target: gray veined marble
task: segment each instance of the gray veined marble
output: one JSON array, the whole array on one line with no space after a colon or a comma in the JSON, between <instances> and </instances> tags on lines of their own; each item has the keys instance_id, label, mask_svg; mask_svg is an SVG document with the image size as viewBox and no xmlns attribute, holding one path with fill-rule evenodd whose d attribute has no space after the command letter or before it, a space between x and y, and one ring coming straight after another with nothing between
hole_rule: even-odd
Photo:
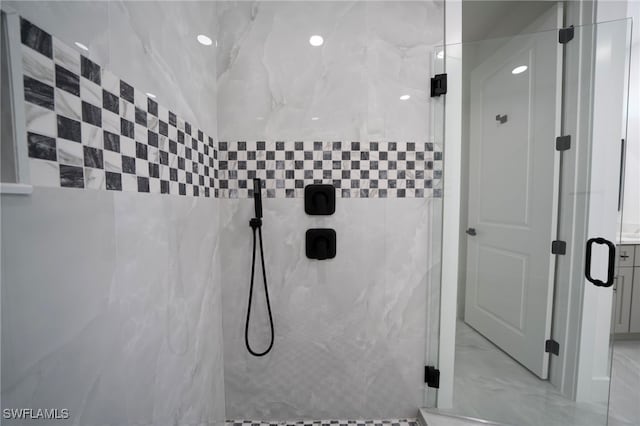
<instances>
[{"instance_id":1,"label":"gray veined marble","mask_svg":"<svg viewBox=\"0 0 640 426\"><path fill-rule=\"evenodd\" d=\"M428 256L427 239L429 234L433 200L363 199L337 200L336 213L328 218L310 218L305 215L301 199L269 199L264 202L264 235L270 294L276 330L275 345L272 353L263 358L253 358L244 347L244 323L248 290L251 236L248 222L253 212L252 201L240 199L222 202L221 239L224 250L221 254L224 305L225 379L227 414L229 418L295 419L404 417L415 415L422 402L424 389L421 374L424 364L428 264L424 263ZM309 261L304 255L304 234L307 227L335 227L338 240L338 255L329 261ZM256 348L263 347L268 334L262 289L257 285L249 339Z\"/></svg>"},{"instance_id":2,"label":"gray veined marble","mask_svg":"<svg viewBox=\"0 0 640 426\"><path fill-rule=\"evenodd\" d=\"M78 97L80 96L80 79L79 75L72 72L59 65L55 64L55 84L57 88L61 89L70 93Z\"/></svg>"},{"instance_id":3,"label":"gray veined marble","mask_svg":"<svg viewBox=\"0 0 640 426\"><path fill-rule=\"evenodd\" d=\"M216 201L109 192L36 188L32 197L2 196L2 397L3 407L67 407L72 419L60 425L221 425L225 420L221 293ZM80 52L69 47L77 40L89 47L88 59L106 67L136 87L156 94L159 100L194 123L204 123L209 134L215 134L215 79L200 84L215 68L215 55L203 55L198 44L185 42L186 33L214 21L215 2L182 3L84 2L9 2L11 7L53 35L53 62L81 76ZM42 185L96 186L121 185L124 190L137 191L137 177L124 172L119 182L108 173L123 166L103 151L104 170L84 166L84 146L101 149L103 134L90 131L98 127L82 122L81 100L101 108L103 95L87 77L81 77L80 99L66 98L50 75L51 94L43 86L27 88L27 129L46 136L57 137L58 163L30 157L31 178ZM105 109L101 117L104 129L117 135L122 131L120 117ZM119 79L103 69L100 73L100 82L114 94L119 93ZM135 140L120 137L121 151L135 164ZM3 420L2 424L28 424ZM177 25L158 25L169 20Z\"/></svg>"},{"instance_id":4,"label":"gray veined marble","mask_svg":"<svg viewBox=\"0 0 640 426\"><path fill-rule=\"evenodd\" d=\"M82 167L70 166L61 164L59 167L60 173L60 186L68 188L85 188L84 179L84 171Z\"/></svg>"},{"instance_id":5,"label":"gray veined marble","mask_svg":"<svg viewBox=\"0 0 640 426\"><path fill-rule=\"evenodd\" d=\"M25 75L24 79L25 101L52 110L54 109L54 91L53 87L32 78Z\"/></svg>"},{"instance_id":6,"label":"gray veined marble","mask_svg":"<svg viewBox=\"0 0 640 426\"><path fill-rule=\"evenodd\" d=\"M271 296L276 328L274 352L261 360L250 357L244 347L243 334L249 275L251 200L235 199L232 190L223 206L221 226L223 246L230 248L222 254L225 352L225 380L228 418L259 418L277 420L303 418L381 418L415 416L425 400L422 379L426 348L432 354L436 342L430 293L438 291L427 278L438 266L432 260L437 199L340 199L335 216L309 219L303 212L301 198L265 199L264 230ZM217 50L218 100L218 135L220 141L357 141L428 141L432 139L428 93L430 47L442 41L443 3L435 1L413 2L223 2L218 4ZM331 261L312 262L304 257L304 232L308 227L334 227L338 234L338 256ZM262 295L258 289L250 338L259 348L268 334ZM317 48L309 46L309 36L321 33L325 44ZM313 172L305 169L300 178L313 178ZM404 94L411 94L408 102L398 99Z\"/></svg>"},{"instance_id":7,"label":"gray veined marble","mask_svg":"<svg viewBox=\"0 0 640 426\"><path fill-rule=\"evenodd\" d=\"M23 70L24 74L35 79L43 82L51 86L55 86L55 74L54 69L50 60L38 52L24 45L22 46L23 62Z\"/></svg>"},{"instance_id":8,"label":"gray veined marble","mask_svg":"<svg viewBox=\"0 0 640 426\"><path fill-rule=\"evenodd\" d=\"M219 264L214 260L219 252L216 225L209 220L217 215L216 200L146 197L137 194L36 188L32 197L2 197L3 279L2 389L3 407L61 407L69 409L72 419L55 423L62 425L120 425L141 424L166 425L220 424L225 420ZM6 425L43 424L35 422L6 421ZM37 263L25 264L27 260L42 259ZM67 267L70 261L76 261L74 268ZM7 324L21 324L18 329Z\"/></svg>"},{"instance_id":9,"label":"gray veined marble","mask_svg":"<svg viewBox=\"0 0 640 426\"><path fill-rule=\"evenodd\" d=\"M99 86L101 85L101 70L100 66L83 55L81 57L81 75L86 79L94 83Z\"/></svg>"},{"instance_id":10,"label":"gray veined marble","mask_svg":"<svg viewBox=\"0 0 640 426\"><path fill-rule=\"evenodd\" d=\"M45 160L56 161L57 159L56 146L56 142L55 138L45 136L32 133L28 133L27 136L28 153L30 158L36 158Z\"/></svg>"},{"instance_id":11,"label":"gray veined marble","mask_svg":"<svg viewBox=\"0 0 640 426\"><path fill-rule=\"evenodd\" d=\"M256 360L245 352L243 336L247 293L251 200L212 200L94 191L36 189L33 198L3 198L3 239L17 241L3 266L3 320L27 325L27 331L3 334L3 404L69 407L75 424L214 424L228 418L414 418L425 394L421 375L434 326L429 273L438 267L432 261L433 218L441 201L427 199L343 200L332 218L307 218L298 199L271 199L265 203L265 241L276 326L276 346L271 356ZM77 39L91 48L87 58L99 65L101 85L115 95L120 93L120 77L143 92L150 91L182 119L174 119L180 130L198 122L208 134L236 140L400 140L431 141L427 92L429 46L441 41L442 2L265 2L261 4L201 2L14 3L15 8L70 45ZM105 170L85 166L84 146L102 150L104 133L91 133L94 126L81 122L82 107L60 98L66 113L57 118L59 164L31 158L31 172L67 186L117 186L107 173L122 166L121 189L155 191L148 178L148 164L140 162L142 176L130 175L136 165L136 110L102 111L103 129L120 135L121 165L113 164L105 149L102 160ZM337 228L339 257L330 262L311 262L303 256L303 232L312 225ZM83 90L99 74L87 72L71 52L63 53L53 44L54 62L81 75L81 100L102 107L102 94ZM219 35L222 68L216 82L216 50L193 43L194 31ZM264 308L258 291L250 338L258 345L264 344ZM325 34L326 46L313 51L307 43L310 29ZM158 124L160 146L177 140L178 131ZM225 129L216 133L216 88L223 90L219 98ZM52 109L36 88L29 92L36 104ZM159 117L170 117L167 107L158 106ZM413 96L408 103L398 100L406 92ZM20 260L38 258L27 267ZM169 153L168 162L175 165L175 153ZM175 150L184 156L184 145Z\"/></svg>"},{"instance_id":12,"label":"gray veined marble","mask_svg":"<svg viewBox=\"0 0 640 426\"><path fill-rule=\"evenodd\" d=\"M57 128L55 112L43 107L29 103L25 103L25 125L27 132L30 132L48 136L55 137Z\"/></svg>"},{"instance_id":13,"label":"gray veined marble","mask_svg":"<svg viewBox=\"0 0 640 426\"><path fill-rule=\"evenodd\" d=\"M102 107L102 91L101 86L83 77L80 80L80 95L83 101L85 101L95 106Z\"/></svg>"},{"instance_id":14,"label":"gray veined marble","mask_svg":"<svg viewBox=\"0 0 640 426\"><path fill-rule=\"evenodd\" d=\"M52 40L51 35L37 27L27 20L21 17L21 39L22 43L39 53L49 58L52 58Z\"/></svg>"},{"instance_id":15,"label":"gray veined marble","mask_svg":"<svg viewBox=\"0 0 640 426\"><path fill-rule=\"evenodd\" d=\"M104 190L106 188L105 181L105 174L104 170L87 167L85 167L84 172L85 188L90 189L100 189Z\"/></svg>"},{"instance_id":16,"label":"gray veined marble","mask_svg":"<svg viewBox=\"0 0 640 426\"><path fill-rule=\"evenodd\" d=\"M219 103L225 107L218 110L219 140L330 140L355 141L396 140L426 140L431 131L428 88L431 71L430 50L443 39L443 1L404 2L320 1L288 2L264 2L221 2L218 8L217 62ZM314 34L322 35L325 43L319 47L310 46L309 37ZM398 99L403 95L411 95L408 101Z\"/></svg>"},{"instance_id":17,"label":"gray veined marble","mask_svg":"<svg viewBox=\"0 0 640 426\"><path fill-rule=\"evenodd\" d=\"M56 38L53 38L53 56L56 64L64 67L64 68L77 75L81 75L80 60L80 54L78 50L71 47Z\"/></svg>"},{"instance_id":18,"label":"gray veined marble","mask_svg":"<svg viewBox=\"0 0 640 426\"><path fill-rule=\"evenodd\" d=\"M63 139L57 139L58 155L58 160L61 164L82 166L84 163L84 158L83 147L81 144Z\"/></svg>"},{"instance_id":19,"label":"gray veined marble","mask_svg":"<svg viewBox=\"0 0 640 426\"><path fill-rule=\"evenodd\" d=\"M612 376L611 384L609 412L609 425L614 426L627 426L640 424L640 341L636 340L634 341L615 341L613 349Z\"/></svg>"},{"instance_id":20,"label":"gray veined marble","mask_svg":"<svg viewBox=\"0 0 640 426\"><path fill-rule=\"evenodd\" d=\"M602 426L606 424L607 410L604 404L577 403L566 398L547 381L541 380L527 370L462 321L457 323L455 376L454 381L454 405L452 410L442 410L443 412L483 419L509 425L526 426L546 425L551 426Z\"/></svg>"}]
</instances>

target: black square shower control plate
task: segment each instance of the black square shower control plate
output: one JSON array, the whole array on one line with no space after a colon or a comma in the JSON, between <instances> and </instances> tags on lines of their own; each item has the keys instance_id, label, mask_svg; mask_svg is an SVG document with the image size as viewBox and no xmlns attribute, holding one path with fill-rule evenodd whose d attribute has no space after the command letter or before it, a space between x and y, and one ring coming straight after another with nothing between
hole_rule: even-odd
<instances>
[{"instance_id":1,"label":"black square shower control plate","mask_svg":"<svg viewBox=\"0 0 640 426\"><path fill-rule=\"evenodd\" d=\"M336 234L335 230L326 228L317 228L315 229L310 229L306 231L306 256L311 259L322 260L334 258L336 255Z\"/></svg>"},{"instance_id":2,"label":"black square shower control plate","mask_svg":"<svg viewBox=\"0 0 640 426\"><path fill-rule=\"evenodd\" d=\"M305 186L305 212L310 215L332 215L335 211L335 202L336 198L335 193L335 186L328 184L313 184Z\"/></svg>"}]
</instances>

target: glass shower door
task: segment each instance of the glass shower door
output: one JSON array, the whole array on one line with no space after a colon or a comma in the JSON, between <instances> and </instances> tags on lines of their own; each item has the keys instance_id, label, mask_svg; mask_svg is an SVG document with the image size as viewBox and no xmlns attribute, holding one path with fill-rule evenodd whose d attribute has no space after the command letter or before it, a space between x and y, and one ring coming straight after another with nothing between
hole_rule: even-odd
<instances>
[{"instance_id":1,"label":"glass shower door","mask_svg":"<svg viewBox=\"0 0 640 426\"><path fill-rule=\"evenodd\" d=\"M440 294L457 285L457 301L441 299L438 360L431 350L426 360L441 366L440 389L427 389L427 404L437 398L437 411L517 425L604 425L607 421L607 401L611 379L611 331L615 245L619 241L620 141L625 137L630 21L624 20L589 26L539 32L433 49L434 68L448 75L449 95L433 97L434 115L442 114L442 128L435 138L444 145L443 222L451 215L446 205L454 168L458 148L461 166L459 274L458 283L446 282L449 250L443 248L443 277ZM444 133L446 113L461 116L460 139ZM447 324L455 323L455 336L448 336Z\"/></svg>"}]
</instances>

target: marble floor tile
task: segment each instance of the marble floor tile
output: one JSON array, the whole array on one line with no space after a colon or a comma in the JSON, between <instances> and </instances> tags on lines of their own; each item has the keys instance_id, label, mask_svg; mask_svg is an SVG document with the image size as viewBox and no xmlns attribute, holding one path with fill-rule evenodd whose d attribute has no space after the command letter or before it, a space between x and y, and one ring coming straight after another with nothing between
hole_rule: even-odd
<instances>
[{"instance_id":1,"label":"marble floor tile","mask_svg":"<svg viewBox=\"0 0 640 426\"><path fill-rule=\"evenodd\" d=\"M478 425L504 426L497 423L472 418L458 417L436 413L426 409L420 409L420 419L419 424L429 426L480 426Z\"/></svg>"},{"instance_id":2,"label":"marble floor tile","mask_svg":"<svg viewBox=\"0 0 640 426\"><path fill-rule=\"evenodd\" d=\"M456 366L454 380L454 408L442 412L483 419L511 425L526 426L542 425L551 426L598 426L606 424L606 406L601 404L591 404L577 403L564 397L547 381L539 379L463 322L459 322L457 328L456 351Z\"/></svg>"},{"instance_id":3,"label":"marble floor tile","mask_svg":"<svg viewBox=\"0 0 640 426\"><path fill-rule=\"evenodd\" d=\"M229 420L225 421L225 426L418 426L418 421L414 418L408 419L381 419L369 420L359 419L355 420L337 419L315 420L300 420L278 421L252 420L243 419Z\"/></svg>"},{"instance_id":4,"label":"marble floor tile","mask_svg":"<svg viewBox=\"0 0 640 426\"><path fill-rule=\"evenodd\" d=\"M609 410L609 426L634 425L640 425L640 340L633 341L618 341L614 343L613 358L613 362L611 390L611 396Z\"/></svg>"}]
</instances>

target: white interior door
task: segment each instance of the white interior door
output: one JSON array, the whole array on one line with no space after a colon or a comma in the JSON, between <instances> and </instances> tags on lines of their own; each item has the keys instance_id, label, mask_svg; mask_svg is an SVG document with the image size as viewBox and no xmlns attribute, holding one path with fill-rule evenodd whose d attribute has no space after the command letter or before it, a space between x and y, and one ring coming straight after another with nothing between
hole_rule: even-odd
<instances>
[{"instance_id":1,"label":"white interior door","mask_svg":"<svg viewBox=\"0 0 640 426\"><path fill-rule=\"evenodd\" d=\"M558 44L553 34L548 37L516 37L473 70L471 75L469 208L468 227L475 229L475 235L467 235L468 246L465 321L471 326L539 377L547 379L549 354L545 352L545 341L550 337L554 258L551 252L551 243L554 238L557 209L556 177L557 173L555 144L558 104L557 88Z\"/></svg>"}]
</instances>

